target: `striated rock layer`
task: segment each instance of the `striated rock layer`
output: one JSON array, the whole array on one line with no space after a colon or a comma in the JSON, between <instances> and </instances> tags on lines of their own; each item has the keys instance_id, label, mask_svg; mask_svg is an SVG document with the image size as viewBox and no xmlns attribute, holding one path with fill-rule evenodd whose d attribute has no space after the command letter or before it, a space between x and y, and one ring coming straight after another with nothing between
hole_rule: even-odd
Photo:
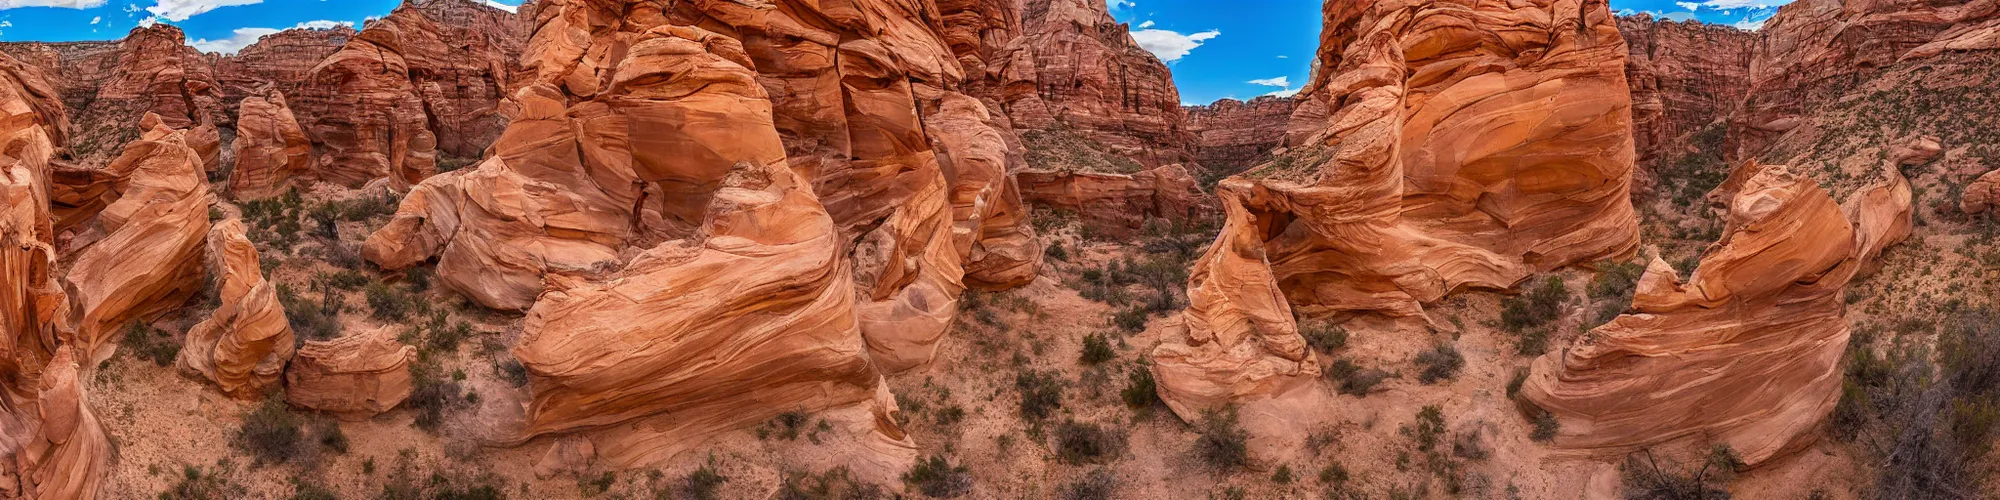
<instances>
[{"instance_id":1,"label":"striated rock layer","mask_svg":"<svg viewBox=\"0 0 2000 500\"><path fill-rule=\"evenodd\" d=\"M1025 200L1073 212L1098 229L1113 234L1126 234L1142 228L1148 218L1187 219L1201 209L1206 197L1199 189L1196 180L1181 165L1169 165L1129 175L1125 174L1031 170L1021 172L1017 175Z\"/></svg>"},{"instance_id":2,"label":"striated rock layer","mask_svg":"<svg viewBox=\"0 0 2000 500\"><path fill-rule=\"evenodd\" d=\"M1292 114L1296 111L1299 102L1289 97L1262 96L1246 102L1226 98L1209 105L1187 107L1187 127L1197 137L1195 157L1200 166L1208 171L1232 174L1246 170L1269 159L1271 152L1282 146Z\"/></svg>"},{"instance_id":3,"label":"striated rock layer","mask_svg":"<svg viewBox=\"0 0 2000 500\"><path fill-rule=\"evenodd\" d=\"M107 359L116 351L117 339L129 321L156 316L181 305L202 287L204 239L211 229L208 212L213 200L196 152L185 143L185 131L170 129L154 115L148 114L142 139L131 143L107 170L118 173L113 202L96 215L97 228L104 236L80 252L64 280L81 314L74 340L80 355L92 366Z\"/></svg>"},{"instance_id":4,"label":"striated rock layer","mask_svg":"<svg viewBox=\"0 0 2000 500\"><path fill-rule=\"evenodd\" d=\"M236 136L231 146L236 162L229 179L230 198L237 200L256 200L281 195L292 187L294 179L310 172L311 144L289 107L282 93L272 90L267 95L243 99L238 114Z\"/></svg>"},{"instance_id":5,"label":"striated rock layer","mask_svg":"<svg viewBox=\"0 0 2000 500\"><path fill-rule=\"evenodd\" d=\"M1026 50L1014 52L1014 57L1032 57L1033 76L1019 75L1036 85L1033 93L1019 92L1010 81L1002 102L1018 128L1044 130L1060 125L1072 127L1089 139L1109 146L1113 153L1135 160L1148 167L1192 162L1196 143L1168 68L1152 54L1141 48L1131 36L1128 26L1113 19L1104 0L1027 0L1021 16L1024 31L1017 43ZM1027 60L1015 60L1002 73L1003 82L1014 67L1031 65Z\"/></svg>"},{"instance_id":6,"label":"striated rock layer","mask_svg":"<svg viewBox=\"0 0 2000 500\"><path fill-rule=\"evenodd\" d=\"M208 237L209 271L218 290L221 305L210 317L192 327L187 333L178 363L183 372L192 372L216 384L225 394L244 399L260 398L275 385L294 351L294 336L282 306L278 300L275 284L263 278L255 245L246 237L243 221L231 218L215 225Z\"/></svg>"},{"instance_id":7,"label":"striated rock layer","mask_svg":"<svg viewBox=\"0 0 2000 500\"><path fill-rule=\"evenodd\" d=\"M1618 17L1618 26L1629 48L1625 67L1632 97L1638 172L1643 177L1662 170L1667 162L1691 152L1690 136L1712 126L1726 127L1730 116L1739 108L1750 87L1749 67L1760 38L1757 33L1728 26L1691 21L1679 22L1642 15Z\"/></svg>"},{"instance_id":8,"label":"striated rock layer","mask_svg":"<svg viewBox=\"0 0 2000 500\"><path fill-rule=\"evenodd\" d=\"M1850 335L1842 295L1845 285L1886 248L1909 235L1912 216L1911 189L1892 164L1882 168L1879 181L1857 193L1844 210L1810 178L1793 174L1788 168L1750 163L1741 166L1711 197L1728 207L1727 230L1684 284L1671 267L1656 257L1640 281L1631 312L1585 335L1575 346L1537 358L1520 394L1530 412L1548 411L1562 424L1554 442L1558 447L1616 453L1684 438L1730 445L1746 464L1754 466L1811 444L1840 396L1840 363Z\"/></svg>"},{"instance_id":9,"label":"striated rock layer","mask_svg":"<svg viewBox=\"0 0 2000 500\"><path fill-rule=\"evenodd\" d=\"M1160 346L1154 352L1161 393L1184 416L1224 399L1264 396L1277 377L1301 378L1314 372L1294 349L1299 343L1283 303L1309 314L1378 313L1393 316L1420 316L1423 305L1465 288L1507 288L1535 272L1631 253L1639 237L1629 195L1633 150L1623 57L1625 49L1608 8L1603 3L1539 0L1500 5L1466 1L1425 2L1384 0L1328 3L1317 77L1300 96L1286 151L1278 159L1221 182L1217 194L1229 218L1210 254L1199 261L1190 284L1189 340ZM1271 285L1285 300L1265 298ZM1526 61L1514 56L1530 51L1540 56Z\"/></svg>"},{"instance_id":10,"label":"striated rock layer","mask_svg":"<svg viewBox=\"0 0 2000 500\"><path fill-rule=\"evenodd\" d=\"M332 413L346 420L361 420L389 411L409 397L414 388L410 367L417 357L416 348L398 342L390 330L384 329L373 332L356 334L325 341L308 341L296 351L294 359L284 370L286 399L291 405Z\"/></svg>"}]
</instances>

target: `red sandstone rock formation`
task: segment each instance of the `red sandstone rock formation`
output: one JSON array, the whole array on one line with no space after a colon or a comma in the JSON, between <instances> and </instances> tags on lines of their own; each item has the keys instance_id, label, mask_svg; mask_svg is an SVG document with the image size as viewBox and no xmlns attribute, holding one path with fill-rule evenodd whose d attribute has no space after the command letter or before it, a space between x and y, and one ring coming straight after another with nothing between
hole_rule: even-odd
<instances>
[{"instance_id":1,"label":"red sandstone rock formation","mask_svg":"<svg viewBox=\"0 0 2000 500\"><path fill-rule=\"evenodd\" d=\"M1187 312L1190 338L1153 351L1160 392L1185 419L1221 401L1262 398L1314 372L1295 349L1299 342L1282 303L1311 313L1372 312L1395 316L1419 316L1423 304L1467 288L1506 288L1535 272L1633 252L1639 237L1629 195L1633 151L1623 56L1625 49L1608 8L1601 3L1541 0L1504 5L1465 1L1380 1L1327 3L1320 60L1292 124L1291 148L1277 159L1221 183L1218 194L1230 220L1209 255L1198 263L1189 294L1197 303ZM1540 56L1524 63L1515 55L1531 51Z\"/></svg>"},{"instance_id":2,"label":"red sandstone rock formation","mask_svg":"<svg viewBox=\"0 0 2000 500\"><path fill-rule=\"evenodd\" d=\"M2000 49L2000 10L1992 2L1955 0L1885 0L1861 2L1837 0L1803 0L1784 6L1762 29L1763 40L1751 67L1751 84L1744 111L1735 122L1735 132L1743 136L1738 151L1746 156L1758 154L1809 118L1812 108L1852 91L1859 79L1898 62L1935 57L1950 49Z\"/></svg>"},{"instance_id":3,"label":"red sandstone rock formation","mask_svg":"<svg viewBox=\"0 0 2000 500\"><path fill-rule=\"evenodd\" d=\"M1186 117L1168 68L1130 38L1129 27L1112 19L1103 0L1028 0L1022 15L1024 30L1019 44L1026 50L1014 54L1032 56L1033 78L1027 78L1023 69L1015 72L1036 85L1037 93L1030 95L1009 91L1001 98L1017 128L1044 130L1065 124L1087 138L1110 147L1112 153L1135 159L1147 167L1192 162L1196 141L1186 125ZM1003 84L1013 85L1003 71ZM1012 61L1011 65L1026 65L1028 61Z\"/></svg>"},{"instance_id":4,"label":"red sandstone rock formation","mask_svg":"<svg viewBox=\"0 0 2000 500\"><path fill-rule=\"evenodd\" d=\"M1186 107L1188 129L1196 136L1195 159L1203 169L1214 172L1233 173L1240 172L1269 159L1271 152L1282 146L1292 114L1296 111L1298 102L1289 97L1262 96L1246 102L1226 99L1204 106Z\"/></svg>"},{"instance_id":5,"label":"red sandstone rock formation","mask_svg":"<svg viewBox=\"0 0 2000 500\"><path fill-rule=\"evenodd\" d=\"M214 73L220 86L225 105L232 107L247 98L263 95L268 87L284 94L295 95L309 83L311 70L338 51L358 32L344 25L327 29L295 28L264 36L256 42L241 49L235 54L223 56L216 61ZM228 126L241 126L228 121Z\"/></svg>"},{"instance_id":6,"label":"red sandstone rock formation","mask_svg":"<svg viewBox=\"0 0 2000 500\"><path fill-rule=\"evenodd\" d=\"M357 334L324 341L309 341L299 348L292 362L284 369L287 402L300 407L329 412L345 420L365 419L392 409L406 399L413 390L410 364L417 359L416 348L399 343L389 329Z\"/></svg>"},{"instance_id":7,"label":"red sandstone rock formation","mask_svg":"<svg viewBox=\"0 0 2000 500\"><path fill-rule=\"evenodd\" d=\"M112 356L117 346L116 339L130 320L149 318L179 306L201 288L203 241L211 226L207 213L213 200L202 171L198 154L185 143L185 132L169 128L150 113L141 125L147 127L141 140L133 142L106 170L119 173L113 201L96 215L97 226L91 231L102 231L104 237L80 251L66 279L81 316L72 342L91 366Z\"/></svg>"},{"instance_id":8,"label":"red sandstone rock formation","mask_svg":"<svg viewBox=\"0 0 2000 500\"><path fill-rule=\"evenodd\" d=\"M1679 156L1690 153L1689 137L1713 126L1713 134L1724 134L1730 116L1737 110L1750 89L1749 72L1752 57L1760 39L1758 33L1725 26L1692 21L1655 20L1648 14L1618 18L1618 26L1629 47L1625 68L1631 92L1639 177L1650 183L1651 174Z\"/></svg>"},{"instance_id":9,"label":"red sandstone rock formation","mask_svg":"<svg viewBox=\"0 0 2000 500\"><path fill-rule=\"evenodd\" d=\"M497 104L507 91L521 47L513 14L467 0L411 1L348 39L346 45L310 70L306 86L291 94L294 110L322 151L314 172L323 180L355 187L388 176L394 185L405 188L437 172L439 158L478 159L506 125Z\"/></svg>"},{"instance_id":10,"label":"red sandstone rock formation","mask_svg":"<svg viewBox=\"0 0 2000 500\"><path fill-rule=\"evenodd\" d=\"M1031 170L1017 174L1025 200L1070 211L1081 217L1094 228L1114 234L1127 234L1142 227L1149 218L1184 219L1191 217L1205 202L1196 180L1181 165L1169 165L1132 174L1125 174Z\"/></svg>"},{"instance_id":11,"label":"red sandstone rock formation","mask_svg":"<svg viewBox=\"0 0 2000 500\"><path fill-rule=\"evenodd\" d=\"M34 407L36 421L31 432L12 453L23 497L50 499L81 499L96 498L101 482L111 472L110 464L114 451L109 437L88 404L88 398L78 364L82 355L66 345L57 349L39 378L39 390Z\"/></svg>"},{"instance_id":12,"label":"red sandstone rock formation","mask_svg":"<svg viewBox=\"0 0 2000 500\"><path fill-rule=\"evenodd\" d=\"M282 93L273 90L266 96L243 99L238 115L236 137L231 146L236 163L229 180L230 197L237 200L252 200L281 195L291 187L295 178L309 172L311 145L286 102Z\"/></svg>"},{"instance_id":13,"label":"red sandstone rock formation","mask_svg":"<svg viewBox=\"0 0 2000 500\"><path fill-rule=\"evenodd\" d=\"M217 384L225 394L244 399L262 398L268 388L274 387L294 350L294 337L283 308L277 298L275 285L263 277L255 247L245 235L245 227L240 219L229 219L217 224L208 236L209 271L218 290L221 305L211 316L189 329L178 359L182 372L191 372Z\"/></svg>"},{"instance_id":14,"label":"red sandstone rock formation","mask_svg":"<svg viewBox=\"0 0 2000 500\"><path fill-rule=\"evenodd\" d=\"M1681 438L1729 444L1751 467L1811 444L1839 397L1841 373L1839 364L1850 335L1842 295L1845 285L1879 253L1910 234L1911 190L1892 164L1882 169L1881 180L1849 201L1846 212L1812 180L1780 167L1748 163L1739 168L1712 197L1728 204L1727 231L1684 285L1671 267L1656 258L1643 276L1630 313L1586 334L1575 346L1538 358L1521 392L1526 410L1550 412L1562 425L1554 443L1560 447L1620 453Z\"/></svg>"}]
</instances>

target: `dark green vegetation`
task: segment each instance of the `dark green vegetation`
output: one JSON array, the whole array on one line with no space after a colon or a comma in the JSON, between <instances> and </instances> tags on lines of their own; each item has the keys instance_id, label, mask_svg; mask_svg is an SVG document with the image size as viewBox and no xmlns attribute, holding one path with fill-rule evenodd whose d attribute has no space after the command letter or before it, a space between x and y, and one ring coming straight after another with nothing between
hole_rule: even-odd
<instances>
[{"instance_id":1,"label":"dark green vegetation","mask_svg":"<svg viewBox=\"0 0 2000 500\"><path fill-rule=\"evenodd\" d=\"M1539 355L1547 351L1549 338L1554 334L1564 306L1570 299L1569 291L1560 277L1550 276L1539 281L1522 296L1505 298L1502 302L1501 325L1503 329L1518 336L1517 343L1518 352L1523 355Z\"/></svg>"}]
</instances>

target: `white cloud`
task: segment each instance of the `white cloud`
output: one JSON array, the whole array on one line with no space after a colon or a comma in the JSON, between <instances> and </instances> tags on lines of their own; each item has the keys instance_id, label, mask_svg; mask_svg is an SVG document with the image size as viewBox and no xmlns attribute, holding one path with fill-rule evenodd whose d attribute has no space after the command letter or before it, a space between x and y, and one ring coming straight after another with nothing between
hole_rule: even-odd
<instances>
[{"instance_id":1,"label":"white cloud","mask_svg":"<svg viewBox=\"0 0 2000 500\"><path fill-rule=\"evenodd\" d=\"M1765 25L1767 20L1758 20L1752 21L1751 18L1745 18L1733 24L1734 28L1750 31L1755 31L1759 30Z\"/></svg>"},{"instance_id":2,"label":"white cloud","mask_svg":"<svg viewBox=\"0 0 2000 500\"><path fill-rule=\"evenodd\" d=\"M10 21L0 20L0 28L12 27L13 25Z\"/></svg>"},{"instance_id":3,"label":"white cloud","mask_svg":"<svg viewBox=\"0 0 2000 500\"><path fill-rule=\"evenodd\" d=\"M484 5L511 13L517 13L518 7L516 6L512 6L499 3L492 0L484 0Z\"/></svg>"},{"instance_id":4,"label":"white cloud","mask_svg":"<svg viewBox=\"0 0 2000 500\"><path fill-rule=\"evenodd\" d=\"M1282 59L1289 59L1289 56L1285 55L1279 55L1275 58Z\"/></svg>"},{"instance_id":5,"label":"white cloud","mask_svg":"<svg viewBox=\"0 0 2000 500\"><path fill-rule=\"evenodd\" d=\"M1700 9L1702 5L1700 3L1692 2L1675 2L1675 4L1681 7L1686 10L1692 11Z\"/></svg>"},{"instance_id":6,"label":"white cloud","mask_svg":"<svg viewBox=\"0 0 2000 500\"><path fill-rule=\"evenodd\" d=\"M145 9L160 19L177 22L183 21L191 17L224 7L260 4L263 0L159 0L158 4Z\"/></svg>"},{"instance_id":7,"label":"white cloud","mask_svg":"<svg viewBox=\"0 0 2000 500\"><path fill-rule=\"evenodd\" d=\"M1292 97L1299 93L1303 89L1286 89L1266 94L1266 96L1283 97Z\"/></svg>"},{"instance_id":8,"label":"white cloud","mask_svg":"<svg viewBox=\"0 0 2000 500\"><path fill-rule=\"evenodd\" d=\"M349 21L316 20L300 23L291 29L308 29L319 30L332 29L343 26L353 28L353 22Z\"/></svg>"},{"instance_id":9,"label":"white cloud","mask_svg":"<svg viewBox=\"0 0 2000 500\"><path fill-rule=\"evenodd\" d=\"M234 54L243 48L256 42L263 36L280 32L276 29L251 27L234 29L232 37L217 40L197 39L187 44L203 52L209 52L227 55Z\"/></svg>"},{"instance_id":10,"label":"white cloud","mask_svg":"<svg viewBox=\"0 0 2000 500\"><path fill-rule=\"evenodd\" d=\"M137 26L141 28L149 28L157 24L159 18L156 16L149 16L137 22Z\"/></svg>"},{"instance_id":11,"label":"white cloud","mask_svg":"<svg viewBox=\"0 0 2000 500\"><path fill-rule=\"evenodd\" d=\"M92 20L91 20L89 24L94 25L101 23L103 18L100 16L94 16Z\"/></svg>"},{"instance_id":12,"label":"white cloud","mask_svg":"<svg viewBox=\"0 0 2000 500\"><path fill-rule=\"evenodd\" d=\"M1701 7L1713 10L1726 10L1746 8L1772 8L1782 6L1790 3L1794 0L1708 0L1700 3Z\"/></svg>"},{"instance_id":13,"label":"white cloud","mask_svg":"<svg viewBox=\"0 0 2000 500\"><path fill-rule=\"evenodd\" d=\"M0 10L28 7L49 7L79 9L90 9L100 7L106 4L108 0L0 0Z\"/></svg>"},{"instance_id":14,"label":"white cloud","mask_svg":"<svg viewBox=\"0 0 2000 500\"><path fill-rule=\"evenodd\" d=\"M1259 79L1251 80L1245 83L1254 85L1278 87L1283 88L1290 88L1289 76L1280 76L1273 78Z\"/></svg>"},{"instance_id":15,"label":"white cloud","mask_svg":"<svg viewBox=\"0 0 2000 500\"><path fill-rule=\"evenodd\" d=\"M1154 27L1156 23L1153 21L1149 20L1143 22L1136 27L1143 29Z\"/></svg>"},{"instance_id":16,"label":"white cloud","mask_svg":"<svg viewBox=\"0 0 2000 500\"><path fill-rule=\"evenodd\" d=\"M1130 33L1140 47L1152 53L1164 62L1174 62L1184 57L1207 41L1220 35L1220 30L1214 30L1189 34L1183 34L1173 31L1157 29L1146 29Z\"/></svg>"}]
</instances>

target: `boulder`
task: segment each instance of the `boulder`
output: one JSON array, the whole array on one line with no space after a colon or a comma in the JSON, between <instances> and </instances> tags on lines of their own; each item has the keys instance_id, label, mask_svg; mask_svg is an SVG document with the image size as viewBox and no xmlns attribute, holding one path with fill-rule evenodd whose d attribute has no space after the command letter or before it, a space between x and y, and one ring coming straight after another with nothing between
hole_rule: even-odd
<instances>
[{"instance_id":1,"label":"boulder","mask_svg":"<svg viewBox=\"0 0 2000 500\"><path fill-rule=\"evenodd\" d=\"M295 357L284 371L286 400L292 405L331 413L345 420L361 420L389 411L409 397L414 387L409 365L417 358L416 348L398 342L390 329L355 334L324 341L309 341L297 350Z\"/></svg>"},{"instance_id":2,"label":"boulder","mask_svg":"<svg viewBox=\"0 0 2000 500\"><path fill-rule=\"evenodd\" d=\"M1889 167L1876 185L1856 194L1845 211L1810 178L1793 174L1786 167L1747 162L1712 197L1726 201L1728 216L1725 234L1684 283L1668 264L1656 258L1642 277L1630 312L1584 335L1575 345L1537 358L1520 392L1523 409L1532 415L1546 412L1560 423L1555 446L1610 454L1681 440L1727 444L1752 468L1811 444L1840 397L1842 357L1850 334L1843 297L1846 285L1884 248L1907 236L1911 205L1909 186Z\"/></svg>"},{"instance_id":3,"label":"boulder","mask_svg":"<svg viewBox=\"0 0 2000 500\"><path fill-rule=\"evenodd\" d=\"M217 223L208 236L208 268L222 304L210 317L195 325L187 332L178 363L183 372L192 373L216 384L225 394L242 399L259 399L277 383L295 348L293 332L277 296L275 284L263 278L255 246L245 235L245 227L241 220L233 218Z\"/></svg>"},{"instance_id":4,"label":"boulder","mask_svg":"<svg viewBox=\"0 0 2000 500\"><path fill-rule=\"evenodd\" d=\"M235 200L254 200L278 196L290 189L295 178L310 172L311 144L288 106L282 93L272 91L264 96L243 99L238 113L236 137L231 146L236 162L229 181L230 195Z\"/></svg>"}]
</instances>

